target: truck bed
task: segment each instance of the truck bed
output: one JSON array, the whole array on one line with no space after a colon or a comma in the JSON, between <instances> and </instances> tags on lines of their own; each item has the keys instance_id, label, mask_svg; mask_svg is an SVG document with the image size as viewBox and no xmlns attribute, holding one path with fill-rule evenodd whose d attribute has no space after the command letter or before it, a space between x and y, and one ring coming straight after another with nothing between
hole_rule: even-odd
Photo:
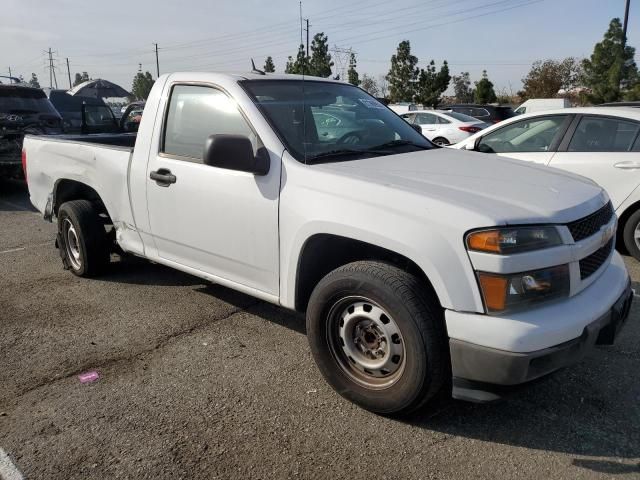
<instances>
[{"instance_id":1,"label":"truck bed","mask_svg":"<svg viewBox=\"0 0 640 480\"><path fill-rule=\"evenodd\" d=\"M77 134L74 135L70 134L55 135L45 136L46 140L54 140L77 143L88 143L105 146L118 147L133 148L135 144L137 135L136 133L114 133L109 134L85 134L81 135Z\"/></svg>"},{"instance_id":2,"label":"truck bed","mask_svg":"<svg viewBox=\"0 0 640 480\"><path fill-rule=\"evenodd\" d=\"M87 186L100 193L106 208L117 230L127 224L133 229L135 224L130 206L128 185L130 165L136 138L136 134L95 134L84 135L26 136L24 142L26 154L26 171L28 179L31 203L40 211L46 214L52 211L48 208L58 187L63 181L67 184L75 182Z\"/></svg>"}]
</instances>

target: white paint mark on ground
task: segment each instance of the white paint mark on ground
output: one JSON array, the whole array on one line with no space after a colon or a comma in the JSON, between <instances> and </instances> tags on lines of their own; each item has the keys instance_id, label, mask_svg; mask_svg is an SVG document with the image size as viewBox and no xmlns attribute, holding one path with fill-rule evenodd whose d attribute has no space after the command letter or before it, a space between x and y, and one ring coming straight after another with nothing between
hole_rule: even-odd
<instances>
[{"instance_id":1,"label":"white paint mark on ground","mask_svg":"<svg viewBox=\"0 0 640 480\"><path fill-rule=\"evenodd\" d=\"M14 464L6 452L0 447L0 480L24 480L23 476L18 469Z\"/></svg>"},{"instance_id":2,"label":"white paint mark on ground","mask_svg":"<svg viewBox=\"0 0 640 480\"><path fill-rule=\"evenodd\" d=\"M32 248L46 246L50 246L54 243L51 241L48 242L39 244L32 245L28 245L23 247L17 247L5 250L0 251L0 254L4 254L27 250L26 249L28 248Z\"/></svg>"}]
</instances>

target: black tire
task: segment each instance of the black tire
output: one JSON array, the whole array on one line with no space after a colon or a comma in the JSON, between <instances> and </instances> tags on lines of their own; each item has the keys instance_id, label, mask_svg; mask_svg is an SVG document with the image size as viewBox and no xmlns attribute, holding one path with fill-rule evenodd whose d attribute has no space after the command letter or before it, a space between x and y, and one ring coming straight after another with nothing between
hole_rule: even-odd
<instances>
[{"instance_id":1,"label":"black tire","mask_svg":"<svg viewBox=\"0 0 640 480\"><path fill-rule=\"evenodd\" d=\"M432 140L432 144L433 143L437 145L442 146L450 145L450 143L447 138L441 137L437 137Z\"/></svg>"},{"instance_id":2,"label":"black tire","mask_svg":"<svg viewBox=\"0 0 640 480\"><path fill-rule=\"evenodd\" d=\"M87 277L94 276L101 273L110 260L110 252L108 239L103 220L91 202L84 200L76 200L63 203L58 210L58 229L57 244L65 269L70 269L76 276ZM73 251L78 252L78 257L74 258ZM73 234L68 232L72 226Z\"/></svg>"},{"instance_id":3,"label":"black tire","mask_svg":"<svg viewBox=\"0 0 640 480\"><path fill-rule=\"evenodd\" d=\"M640 210L637 210L632 214L628 217L623 227L623 239L624 245L629 254L632 255L635 259L640 261L640 249L634 237L635 232L636 228L640 225Z\"/></svg>"},{"instance_id":4,"label":"black tire","mask_svg":"<svg viewBox=\"0 0 640 480\"><path fill-rule=\"evenodd\" d=\"M434 292L415 276L388 264L372 261L357 261L343 266L331 272L321 280L312 293L307 310L307 334L313 356L326 381L342 396L367 410L384 415L402 415L418 409L439 392L450 376L447 336L445 331L443 313ZM333 340L335 331L344 328L344 315L335 322L337 307L353 300L368 302L389 313L401 334L403 353L403 368L390 385L373 387L365 383L378 380L363 374L363 383L358 377L358 373L349 372L350 363L342 358L344 354L334 345L345 345L341 338L338 344ZM352 364L357 363L347 354ZM346 310L354 313L350 305Z\"/></svg>"}]
</instances>

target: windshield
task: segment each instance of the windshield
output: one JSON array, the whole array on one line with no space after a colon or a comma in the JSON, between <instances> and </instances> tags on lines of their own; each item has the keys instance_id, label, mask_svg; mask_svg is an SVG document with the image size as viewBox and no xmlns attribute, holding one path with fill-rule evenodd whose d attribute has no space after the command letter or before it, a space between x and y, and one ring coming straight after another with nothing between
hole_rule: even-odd
<instances>
[{"instance_id":1,"label":"windshield","mask_svg":"<svg viewBox=\"0 0 640 480\"><path fill-rule=\"evenodd\" d=\"M0 113L9 114L29 114L42 113L58 115L57 111L53 107L42 90L27 88L0 88Z\"/></svg>"},{"instance_id":2,"label":"windshield","mask_svg":"<svg viewBox=\"0 0 640 480\"><path fill-rule=\"evenodd\" d=\"M305 163L320 158L330 161L361 158L372 155L382 155L433 148L432 144L406 122L377 100L362 90L351 85L331 82L291 80L252 80L240 82L264 114L292 155L298 160Z\"/></svg>"}]
</instances>

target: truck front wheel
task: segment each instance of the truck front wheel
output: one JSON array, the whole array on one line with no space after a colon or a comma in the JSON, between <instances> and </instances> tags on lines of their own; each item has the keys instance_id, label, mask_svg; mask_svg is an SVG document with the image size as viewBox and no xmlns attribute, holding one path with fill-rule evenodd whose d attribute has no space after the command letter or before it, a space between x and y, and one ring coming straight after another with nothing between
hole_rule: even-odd
<instances>
[{"instance_id":1,"label":"truck front wheel","mask_svg":"<svg viewBox=\"0 0 640 480\"><path fill-rule=\"evenodd\" d=\"M415 276L388 264L371 261L360 261L345 265L331 272L321 280L312 293L307 310L307 334L316 363L328 383L345 398L375 413L390 415L407 413L418 408L436 395L444 385L449 371L446 336L442 310L433 292Z\"/></svg>"},{"instance_id":2,"label":"truck front wheel","mask_svg":"<svg viewBox=\"0 0 640 480\"><path fill-rule=\"evenodd\" d=\"M70 269L76 276L94 276L101 272L109 261L110 253L108 246L108 239L104 225L98 212L88 200L74 200L62 204L58 211L58 230L57 243L65 269Z\"/></svg>"}]
</instances>

